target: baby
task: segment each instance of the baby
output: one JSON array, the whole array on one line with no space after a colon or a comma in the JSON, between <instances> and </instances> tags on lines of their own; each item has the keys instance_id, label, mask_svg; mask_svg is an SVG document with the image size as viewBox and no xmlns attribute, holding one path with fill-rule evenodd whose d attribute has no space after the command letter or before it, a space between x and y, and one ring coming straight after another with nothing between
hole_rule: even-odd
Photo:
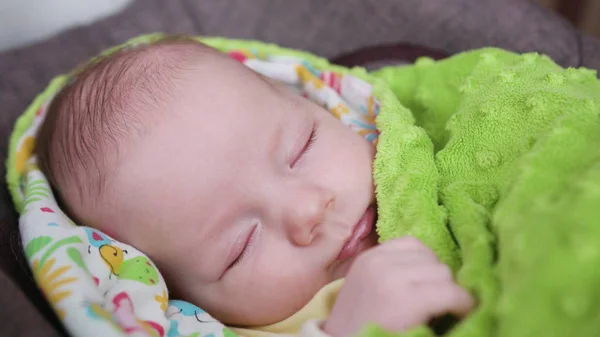
<instances>
[{"instance_id":1,"label":"baby","mask_svg":"<svg viewBox=\"0 0 600 337\"><path fill-rule=\"evenodd\" d=\"M173 295L196 304L229 326L245 327L262 326L293 319L296 313L326 311L326 321L310 315L301 318L305 334L325 334L342 337L358 333L367 323L376 323L392 331L402 331L448 313L462 316L474 306L471 296L454 282L450 269L439 261L433 252L415 239L405 237L377 245L376 212L372 171L375 146L334 118L328 111L217 51L194 41L169 40L156 44L122 51L81 71L75 81L56 95L38 137L36 152L41 168L55 189L64 210L79 223L97 228L149 255L161 270ZM336 299L330 307L316 300L317 294Z\"/></svg>"}]
</instances>

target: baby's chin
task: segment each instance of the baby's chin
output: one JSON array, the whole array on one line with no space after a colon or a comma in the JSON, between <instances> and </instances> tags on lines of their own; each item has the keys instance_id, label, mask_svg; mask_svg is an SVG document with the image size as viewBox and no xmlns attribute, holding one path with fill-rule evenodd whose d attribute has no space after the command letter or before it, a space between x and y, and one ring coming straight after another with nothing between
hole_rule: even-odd
<instances>
[{"instance_id":1,"label":"baby's chin","mask_svg":"<svg viewBox=\"0 0 600 337\"><path fill-rule=\"evenodd\" d=\"M333 270L332 275L332 281L334 281L346 277L351 267L353 262L363 253L369 249L372 248L378 244L378 240L379 238L376 231L374 229L365 239L361 240L358 246L356 253L352 256L336 264Z\"/></svg>"}]
</instances>

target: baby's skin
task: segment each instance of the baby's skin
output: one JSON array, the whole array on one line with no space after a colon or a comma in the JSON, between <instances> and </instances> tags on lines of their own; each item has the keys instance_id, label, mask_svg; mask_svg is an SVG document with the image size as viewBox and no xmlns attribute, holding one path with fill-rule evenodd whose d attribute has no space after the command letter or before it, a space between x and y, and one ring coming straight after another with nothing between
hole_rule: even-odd
<instances>
[{"instance_id":1,"label":"baby's skin","mask_svg":"<svg viewBox=\"0 0 600 337\"><path fill-rule=\"evenodd\" d=\"M377 323L392 331L402 331L446 313L466 314L474 304L470 295L453 281L452 273L429 249L413 238L401 238L378 245L375 229L376 211L372 170L375 149L373 145L334 118L328 111L255 73L237 61L206 47L195 57L185 57L185 70L169 78L169 94L152 97L158 103L145 105L143 113L139 113L140 133L119 140L119 159L113 166L104 187L102 200L89 210L79 204L66 183L61 194L74 211L88 223L145 252L158 265L174 295L198 305L226 324L237 326L267 325L283 320L304 307L323 286L341 278L345 280L330 317L322 326L323 331L337 337L351 336L368 323ZM171 56L167 46L161 51L151 51L144 57L159 63Z\"/></svg>"}]
</instances>

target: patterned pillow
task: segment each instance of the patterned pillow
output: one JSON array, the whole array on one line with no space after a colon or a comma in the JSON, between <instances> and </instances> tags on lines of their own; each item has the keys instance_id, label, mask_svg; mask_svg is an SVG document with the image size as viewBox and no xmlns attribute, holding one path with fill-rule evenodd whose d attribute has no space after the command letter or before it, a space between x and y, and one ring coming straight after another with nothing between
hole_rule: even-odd
<instances>
[{"instance_id":1,"label":"patterned pillow","mask_svg":"<svg viewBox=\"0 0 600 337\"><path fill-rule=\"evenodd\" d=\"M48 182L37 166L33 152L36 134L46 115L46 110L57 92L77 75L73 72L54 79L45 91L39 95L17 122L11 141L8 162L8 183L15 204L20 214L20 228L25 254L37 284L68 331L74 336L167 336L228 337L235 334L200 308L188 302L170 299L164 279L152 261L142 252L95 229L75 224L59 207ZM373 81L364 69L349 69L329 64L326 60L307 53L282 48L254 41L243 41L214 38L195 38L226 53L262 75L285 84L292 90L324 107L344 124L375 144L378 134L374 122L381 104L373 95ZM106 51L92 62L123 49L156 42L166 37L159 34L138 37Z\"/></svg>"}]
</instances>

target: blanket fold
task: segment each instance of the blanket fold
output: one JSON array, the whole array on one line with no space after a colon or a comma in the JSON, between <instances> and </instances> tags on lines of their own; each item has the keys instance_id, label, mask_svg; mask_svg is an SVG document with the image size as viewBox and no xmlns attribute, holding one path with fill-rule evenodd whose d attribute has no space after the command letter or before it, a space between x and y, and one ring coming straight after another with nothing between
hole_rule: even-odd
<instances>
[{"instance_id":1,"label":"blanket fold","mask_svg":"<svg viewBox=\"0 0 600 337\"><path fill-rule=\"evenodd\" d=\"M456 272L458 282L472 292L479 303L475 311L447 333L452 337L596 336L600 328L600 267L600 90L600 84L594 71L583 69L562 69L546 57L534 53L519 55L496 49L472 50L438 62L424 58L410 66L385 68L371 74L360 68L346 69L310 54L259 42L199 37L195 38L228 54L257 72L281 82L330 111L341 122L377 145L374 172L379 218L376 228L383 241L409 234L420 239ZM19 118L12 136L6 177L17 210L21 213L20 228L25 253L37 283L69 332L76 336L231 337L235 334L196 305L171 298L160 272L147 256L99 231L76 224L61 211L49 183L36 164L33 152L37 131L54 94L77 73L57 77ZM434 336L426 325L402 334L389 333L372 324L359 333L361 337ZM165 38L160 34L140 36L104 52L100 57Z\"/></svg>"},{"instance_id":2,"label":"blanket fold","mask_svg":"<svg viewBox=\"0 0 600 337\"><path fill-rule=\"evenodd\" d=\"M450 336L593 336L600 330L600 322L593 317L600 309L600 226L600 149L600 85L594 72L586 69L562 69L548 58L537 54L519 55L496 49L485 49L461 54L440 62L422 59L413 67L383 69L375 74L388 82L401 102L413 112L416 126L401 109L383 109L376 123L381 133L374 170L378 201L381 211L378 229L384 239L412 234L430 245L445 262L458 269L458 282L474 293L480 304L474 313L451 331ZM410 334L433 335L430 331L420 329Z\"/></svg>"}]
</instances>

